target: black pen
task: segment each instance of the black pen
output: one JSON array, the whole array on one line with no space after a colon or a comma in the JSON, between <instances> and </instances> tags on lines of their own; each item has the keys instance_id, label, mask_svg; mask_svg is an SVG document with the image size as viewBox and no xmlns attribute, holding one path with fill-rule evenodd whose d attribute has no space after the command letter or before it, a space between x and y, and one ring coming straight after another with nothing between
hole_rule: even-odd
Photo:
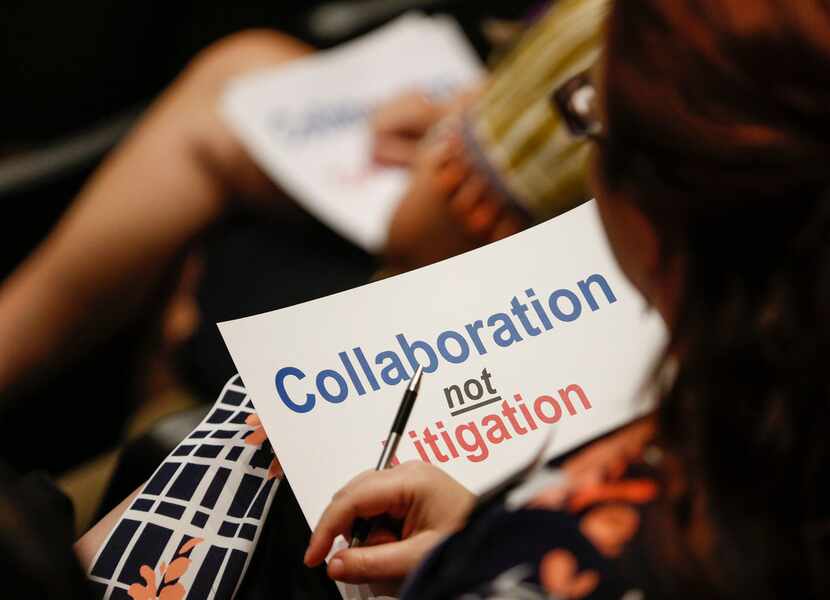
<instances>
[{"instance_id":1,"label":"black pen","mask_svg":"<svg viewBox=\"0 0 830 600\"><path fill-rule=\"evenodd\" d=\"M388 437L376 466L377 471L388 468L394 457L418 394L423 373L423 367L419 365L404 393ZM375 519L367 519L359 518L354 521L352 528L352 536L349 548L358 547L368 537Z\"/></svg>"}]
</instances>

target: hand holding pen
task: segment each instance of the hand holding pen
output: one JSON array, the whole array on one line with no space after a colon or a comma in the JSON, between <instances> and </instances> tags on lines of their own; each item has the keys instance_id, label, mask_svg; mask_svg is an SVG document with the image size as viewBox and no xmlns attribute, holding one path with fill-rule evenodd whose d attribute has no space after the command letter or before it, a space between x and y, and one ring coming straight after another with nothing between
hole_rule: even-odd
<instances>
[{"instance_id":1,"label":"hand holding pen","mask_svg":"<svg viewBox=\"0 0 830 600\"><path fill-rule=\"evenodd\" d=\"M404 463L393 469L387 469L393 458L414 402L422 375L420 368L410 381L375 470L362 473L353 479L338 492L321 517L312 535L304 560L307 566L317 566L325 559L337 535L352 535L351 548L340 550L328 563L328 575L334 579L350 583L361 583L402 579L447 535L463 526L466 516L474 504L474 495L439 468L417 460ZM400 539L384 532L372 532L373 524L378 517L390 518L401 523ZM385 543L374 543L378 539L383 539Z\"/></svg>"},{"instance_id":2,"label":"hand holding pen","mask_svg":"<svg viewBox=\"0 0 830 600\"><path fill-rule=\"evenodd\" d=\"M423 375L423 367L419 365L404 393L395 418L375 469L379 471L389 468L393 460L419 391L421 379ZM359 517L353 524L349 548L359 546L368 536L375 522Z\"/></svg>"}]
</instances>

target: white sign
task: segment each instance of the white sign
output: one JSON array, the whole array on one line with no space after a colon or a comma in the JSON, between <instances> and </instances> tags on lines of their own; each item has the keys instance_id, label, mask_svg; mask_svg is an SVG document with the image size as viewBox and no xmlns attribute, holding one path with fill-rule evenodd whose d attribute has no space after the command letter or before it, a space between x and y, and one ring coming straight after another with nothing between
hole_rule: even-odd
<instances>
[{"instance_id":1,"label":"white sign","mask_svg":"<svg viewBox=\"0 0 830 600\"><path fill-rule=\"evenodd\" d=\"M525 463L541 445L551 427L557 429L550 455L557 455L635 417L650 406L639 389L666 337L662 323L620 272L610 252L593 201L544 224L472 252L409 273L287 308L218 325L311 528L315 526L334 493L356 474L375 465L407 382L418 362L426 367L421 391L397 454L401 461L419 459L435 463L473 491L480 492Z\"/></svg>"},{"instance_id":2,"label":"white sign","mask_svg":"<svg viewBox=\"0 0 830 600\"><path fill-rule=\"evenodd\" d=\"M372 163L369 118L380 103L406 91L418 90L440 98L478 82L484 70L456 23L448 18L431 18L408 14L377 31L332 50L322 51L283 66L250 74L231 84L222 101L222 113L256 161L273 180L327 225L370 252L379 251L385 243L389 222L409 179L406 169L380 168Z\"/></svg>"}]
</instances>

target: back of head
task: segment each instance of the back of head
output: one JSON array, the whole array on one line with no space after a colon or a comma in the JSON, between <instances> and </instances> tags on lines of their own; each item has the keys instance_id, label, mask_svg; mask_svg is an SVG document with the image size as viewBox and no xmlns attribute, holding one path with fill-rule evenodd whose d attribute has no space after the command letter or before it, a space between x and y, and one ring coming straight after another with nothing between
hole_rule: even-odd
<instances>
[{"instance_id":1,"label":"back of head","mask_svg":"<svg viewBox=\"0 0 830 600\"><path fill-rule=\"evenodd\" d=\"M749 597L816 596L830 593L830 499L826 482L830 472L830 379L826 363L830 347L830 0L617 0L609 24L603 85L608 142L600 151L600 168L607 185L638 205L657 230L664 258L683 257L682 296L672 346L683 354L679 376L660 406L661 429L667 446L682 463L687 492L675 508L681 523L701 504L714 531L713 558L705 568L723 594Z\"/></svg>"}]
</instances>

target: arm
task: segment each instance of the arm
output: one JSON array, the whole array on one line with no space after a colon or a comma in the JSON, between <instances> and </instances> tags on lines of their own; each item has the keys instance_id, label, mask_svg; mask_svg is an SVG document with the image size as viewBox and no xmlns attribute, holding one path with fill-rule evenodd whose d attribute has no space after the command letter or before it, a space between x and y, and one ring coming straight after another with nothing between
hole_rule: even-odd
<instances>
[{"instance_id":1,"label":"arm","mask_svg":"<svg viewBox=\"0 0 830 600\"><path fill-rule=\"evenodd\" d=\"M118 588L135 598L184 598L190 590L199 595L212 588L217 599L231 598L245 570L243 557L252 554L279 485L281 470L258 418L249 410L250 402L238 376L234 375L226 383L213 406L200 423L158 467L145 485L99 523L76 544L75 550L91 581L110 589ZM216 564L216 556L230 556L225 563ZM207 452L193 451L198 445Z\"/></svg>"},{"instance_id":2,"label":"arm","mask_svg":"<svg viewBox=\"0 0 830 600\"><path fill-rule=\"evenodd\" d=\"M221 121L216 106L226 80L248 69L277 64L305 54L309 48L276 34L256 32L237 35L207 50L161 95L122 144L111 154L91 178L50 235L0 288L0 391L20 382L35 366L48 364L86 339L88 343L106 335L136 311L157 286L171 264L195 238L222 215L231 196L266 198L277 192L248 157Z\"/></svg>"},{"instance_id":3,"label":"arm","mask_svg":"<svg viewBox=\"0 0 830 600\"><path fill-rule=\"evenodd\" d=\"M145 484L142 485L126 498L90 529L75 543L74 548L75 553L84 571L88 572L95 555L121 516L138 494L140 490Z\"/></svg>"}]
</instances>

